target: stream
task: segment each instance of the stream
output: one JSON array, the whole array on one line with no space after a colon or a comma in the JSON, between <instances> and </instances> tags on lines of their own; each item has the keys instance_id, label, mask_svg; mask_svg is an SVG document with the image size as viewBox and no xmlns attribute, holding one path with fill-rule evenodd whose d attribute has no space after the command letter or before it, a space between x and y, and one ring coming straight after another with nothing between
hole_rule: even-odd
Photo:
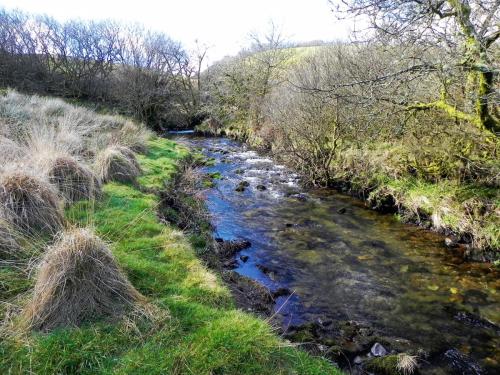
<instances>
[{"instance_id":1,"label":"stream","mask_svg":"<svg viewBox=\"0 0 500 375\"><path fill-rule=\"evenodd\" d=\"M220 177L206 193L207 203L215 228L215 236L225 240L242 239L250 241L251 246L238 254L235 271L260 282L273 291L283 288L291 292L277 298L274 310L284 331L295 330L305 324L315 322L324 337L343 341L342 348L350 359L366 357L375 341L381 343L388 351L417 353L423 364L421 374L500 374L500 300L498 271L488 264L469 263L444 245L444 236L415 226L402 224L392 215L381 214L367 208L363 202L332 190L309 190L301 187L299 177L283 166L235 141L223 138L206 138L177 133L174 139L202 152L206 157L214 159L215 165L203 168L206 173L219 173ZM249 183L239 192L235 190L243 180Z\"/></svg>"}]
</instances>

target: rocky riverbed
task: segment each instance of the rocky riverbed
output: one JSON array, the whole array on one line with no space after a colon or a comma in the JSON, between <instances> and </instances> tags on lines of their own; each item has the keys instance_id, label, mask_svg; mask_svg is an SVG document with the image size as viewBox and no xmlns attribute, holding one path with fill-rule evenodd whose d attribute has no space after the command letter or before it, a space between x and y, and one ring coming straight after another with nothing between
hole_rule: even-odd
<instances>
[{"instance_id":1,"label":"rocky riverbed","mask_svg":"<svg viewBox=\"0 0 500 375\"><path fill-rule=\"evenodd\" d=\"M213 162L205 171L213 177L214 186L206 192L208 208L212 216L220 251L220 266L224 279L230 284L239 306L270 317L285 337L320 355L330 357L346 369L360 373L364 371L381 372L379 366L389 363L403 352L418 360L420 372L428 374L493 374L499 372L500 342L499 282L497 270L488 264L464 262L463 257L439 235L418 227L401 224L391 215L383 215L366 208L363 202L333 191L308 191L301 187L299 177L291 171L237 142L222 138L203 138L176 136L178 140L200 150Z\"/></svg>"}]
</instances>

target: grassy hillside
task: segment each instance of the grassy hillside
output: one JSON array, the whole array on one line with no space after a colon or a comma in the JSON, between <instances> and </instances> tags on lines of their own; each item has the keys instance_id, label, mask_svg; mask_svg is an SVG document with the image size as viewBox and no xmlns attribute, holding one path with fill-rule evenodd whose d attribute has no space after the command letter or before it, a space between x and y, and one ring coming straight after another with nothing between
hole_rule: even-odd
<instances>
[{"instance_id":1,"label":"grassy hillside","mask_svg":"<svg viewBox=\"0 0 500 375\"><path fill-rule=\"evenodd\" d=\"M282 341L265 321L236 309L229 291L217 276L204 267L196 255L196 250L182 231L160 222L157 213L159 199L156 193L176 171L176 164L189 154L187 150L168 140L156 138L146 142L147 152L137 156L143 174L135 181L124 183L112 181L103 184L100 198L80 200L67 205L64 214L65 226L90 228L107 243L117 262L134 287L144 296L144 300L121 316L109 317L97 317L77 326L61 327L45 332L29 329L23 323L23 308L32 298L32 289L37 281L32 262L14 262L2 257L0 264L0 312L3 320L0 345L0 373L67 374L73 373L92 374L100 373L137 374L334 374L339 372L325 360L312 357ZM38 259L45 252L44 247L52 243L51 239L38 235L37 252L31 252L32 260Z\"/></svg>"}]
</instances>

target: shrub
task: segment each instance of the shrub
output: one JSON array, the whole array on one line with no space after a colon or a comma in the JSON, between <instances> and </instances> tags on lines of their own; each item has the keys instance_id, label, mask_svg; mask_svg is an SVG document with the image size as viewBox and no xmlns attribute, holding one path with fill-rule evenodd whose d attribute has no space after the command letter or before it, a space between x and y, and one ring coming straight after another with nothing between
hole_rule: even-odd
<instances>
[{"instance_id":1,"label":"shrub","mask_svg":"<svg viewBox=\"0 0 500 375\"><path fill-rule=\"evenodd\" d=\"M39 267L32 298L23 312L23 317L32 329L47 331L64 326L78 326L87 321L99 318L117 318L123 314L136 303L143 299L139 292L132 286L118 265L106 244L89 229L71 229L61 234L55 244L48 249Z\"/></svg>"}]
</instances>

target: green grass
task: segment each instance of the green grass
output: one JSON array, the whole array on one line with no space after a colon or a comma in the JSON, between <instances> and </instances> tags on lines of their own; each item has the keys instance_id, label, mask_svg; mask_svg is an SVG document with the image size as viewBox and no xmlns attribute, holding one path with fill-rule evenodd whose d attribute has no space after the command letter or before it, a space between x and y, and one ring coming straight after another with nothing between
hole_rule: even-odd
<instances>
[{"instance_id":1,"label":"green grass","mask_svg":"<svg viewBox=\"0 0 500 375\"><path fill-rule=\"evenodd\" d=\"M498 189L470 184L459 184L445 180L434 183L427 182L413 178L402 178L389 180L381 183L379 188L373 194L377 195L379 191L389 190L405 208L416 214L423 214L431 217L435 228L448 228L457 233L469 233L473 235L477 247L500 249L500 218L496 212L500 206L500 195Z\"/></svg>"},{"instance_id":2,"label":"green grass","mask_svg":"<svg viewBox=\"0 0 500 375\"><path fill-rule=\"evenodd\" d=\"M99 235L110 243L113 253L135 287L145 295L154 309L153 318L130 316L118 322L94 322L80 328L61 329L48 334L37 334L3 339L0 343L0 373L11 374L192 374L339 374L338 370L324 359L311 357L306 353L284 343L264 321L236 309L229 291L217 276L205 268L196 256L196 251L183 233L176 229L159 223L156 212L158 197L148 192L160 187L175 171L176 162L187 155L187 151L167 139L152 140L149 155L139 158L145 172L138 186L111 183L104 186L104 198L97 203L79 202L68 210L67 217L76 225L93 225ZM2 279L17 279L18 284L11 281L4 287L26 290L30 283L24 276L7 273L1 275Z\"/></svg>"}]
</instances>

